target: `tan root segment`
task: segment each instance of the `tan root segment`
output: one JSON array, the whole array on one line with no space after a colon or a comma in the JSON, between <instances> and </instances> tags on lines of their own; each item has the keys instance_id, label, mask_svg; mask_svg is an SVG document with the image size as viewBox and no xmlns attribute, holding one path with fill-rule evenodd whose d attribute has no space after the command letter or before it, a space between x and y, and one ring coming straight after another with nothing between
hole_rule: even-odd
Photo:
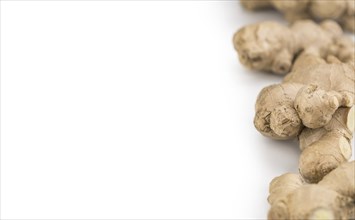
<instances>
[{"instance_id":1,"label":"tan root segment","mask_svg":"<svg viewBox=\"0 0 355 220\"><path fill-rule=\"evenodd\" d=\"M288 0L241 0L242 5L246 8L250 10L259 10L265 8L275 8L286 16L284 17L291 22L298 20L311 18L315 20L320 20L331 19L336 21L344 27L344 29L349 30L355 32L355 5L354 0Z\"/></svg>"},{"instance_id":2,"label":"tan root segment","mask_svg":"<svg viewBox=\"0 0 355 220\"><path fill-rule=\"evenodd\" d=\"M268 200L271 206L268 215L268 219L289 219L300 220L298 219L311 220L354 219L355 217L355 162L353 161L342 164L327 175L317 184L308 184L302 180L301 175L288 173L280 176L272 180L269 190L270 194Z\"/></svg>"},{"instance_id":3,"label":"tan root segment","mask_svg":"<svg viewBox=\"0 0 355 220\"><path fill-rule=\"evenodd\" d=\"M255 107L256 113L254 121L255 127L264 135L277 139L289 139L295 137L300 134L304 126L315 129L320 128L328 124L339 107L349 107L353 106L355 99L355 90L354 86L355 80L355 70L353 65L341 63L328 63L314 55L302 54L298 61L296 62L292 72L286 76L282 83L269 86L263 89L258 96ZM306 62L312 62L314 64L301 68L303 55Z\"/></svg>"},{"instance_id":4,"label":"tan root segment","mask_svg":"<svg viewBox=\"0 0 355 220\"><path fill-rule=\"evenodd\" d=\"M254 120L255 126L263 135L276 139L288 139L299 136L300 144L302 152L299 166L300 172L307 181L312 182L318 182L325 175L350 158L351 154L351 148L350 141L352 137L354 129L354 109L353 105L355 100L355 73L354 66L350 64L338 63L327 63L316 56L306 54L302 54L300 58L296 62L292 72L284 78L283 83L269 86L262 90L259 95L255 106L256 110L256 114ZM311 62L314 64L302 68L302 55L307 62Z\"/></svg>"},{"instance_id":5,"label":"tan root segment","mask_svg":"<svg viewBox=\"0 0 355 220\"><path fill-rule=\"evenodd\" d=\"M324 58L330 55L334 55L338 59L343 62L354 62L354 45L350 38L343 37L342 29L334 21L325 21L318 25L312 21L308 20L294 22L292 26L288 27L275 22L264 22L247 26L241 29L234 35L233 40L234 46L238 53L240 62L251 69L262 70L273 72L279 74L285 74L289 72L297 55L301 52L311 53L320 57ZM313 63L306 63L309 65Z\"/></svg>"},{"instance_id":6,"label":"tan root segment","mask_svg":"<svg viewBox=\"0 0 355 220\"><path fill-rule=\"evenodd\" d=\"M256 114L254 120L255 127L264 135L276 139L284 140L299 137L302 153L300 158L299 169L304 179L308 182L316 183L332 170L349 159L351 155L351 147L350 143L354 129L355 73L354 61L355 57L355 47L353 41L343 36L341 28L335 23L331 21L325 21L319 25L307 20L294 23L291 27L286 27L274 22L263 22L258 24L246 26L236 33L234 37L234 44L242 62L247 66L254 69L269 70L278 73L288 73L282 83L269 86L265 88L259 93L255 107Z\"/></svg>"},{"instance_id":7,"label":"tan root segment","mask_svg":"<svg viewBox=\"0 0 355 220\"><path fill-rule=\"evenodd\" d=\"M275 8L284 13L289 20L296 21L290 26L284 26L274 22L263 22L247 26L239 30L233 37L233 42L241 63L252 69L272 72L278 74L287 74L281 83L268 86L259 93L255 106L254 125L259 132L268 137L280 140L298 138L300 145L301 153L299 161L299 174L288 173L273 179L270 184L268 200L271 206L267 219L318 220L340 220L355 219L355 161L347 162L351 157L352 152L351 141L354 132L355 114L355 43L349 38L344 36L342 29L335 21L339 22L344 27L355 32L355 0L241 0L242 4L249 9L259 9L269 7ZM319 25L311 20L299 20L311 18L322 21Z\"/></svg>"},{"instance_id":8,"label":"tan root segment","mask_svg":"<svg viewBox=\"0 0 355 220\"><path fill-rule=\"evenodd\" d=\"M302 152L300 159L299 169L304 178L310 182L317 182L325 175L350 158L351 154L351 149L350 140L352 139L354 123L354 107L352 107L355 100L355 71L353 66L349 64L339 63L326 63L323 61L305 68L298 66L302 63L296 63L293 71L285 78L283 83L269 86L262 90L259 95L255 106L256 112L254 120L255 127L264 135L275 139L288 139L299 136L300 144ZM307 58L307 63L311 60L312 56L304 54Z\"/></svg>"},{"instance_id":9,"label":"tan root segment","mask_svg":"<svg viewBox=\"0 0 355 220\"><path fill-rule=\"evenodd\" d=\"M300 143L300 147L302 151L299 162L299 170L302 176L309 182L319 182L327 173L336 168L341 164L349 160L352 154L351 149L351 141L354 130L354 126L353 125L355 117L355 107L350 108L338 108L330 122L322 128L314 129L305 128L299 137Z\"/></svg>"}]
</instances>

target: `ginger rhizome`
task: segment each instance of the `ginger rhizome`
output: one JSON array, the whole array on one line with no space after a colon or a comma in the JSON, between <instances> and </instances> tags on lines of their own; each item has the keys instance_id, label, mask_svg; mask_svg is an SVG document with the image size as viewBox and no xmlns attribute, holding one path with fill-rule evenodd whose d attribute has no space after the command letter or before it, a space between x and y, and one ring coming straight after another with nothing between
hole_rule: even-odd
<instances>
[{"instance_id":1,"label":"ginger rhizome","mask_svg":"<svg viewBox=\"0 0 355 220\"><path fill-rule=\"evenodd\" d=\"M355 127L355 43L349 38L344 36L342 29L336 21L347 29L355 31L355 0L242 0L242 4L247 8L254 9L273 7L283 12L289 20L295 21L290 27L273 22L263 22L243 27L233 36L233 42L241 63L251 69L272 72L278 74L287 74L281 83L267 86L259 93L255 106L254 124L257 130L265 136L275 139L282 140L298 138L301 151L299 162L299 174L288 173L274 179L270 185L270 195L268 199L271 206L267 219L301 219L308 220L355 219L355 161L347 162L351 157L352 152L351 141ZM299 20L305 18L312 18L322 22L317 24L311 20Z\"/></svg>"},{"instance_id":2,"label":"ginger rhizome","mask_svg":"<svg viewBox=\"0 0 355 220\"><path fill-rule=\"evenodd\" d=\"M270 184L269 190L270 194L268 200L271 206L268 215L268 219L293 219L297 220L302 219L307 220L344 219L355 219L355 161L344 163L329 173L317 184L307 184L300 175L291 173L284 174L278 177L274 178Z\"/></svg>"},{"instance_id":3,"label":"ginger rhizome","mask_svg":"<svg viewBox=\"0 0 355 220\"><path fill-rule=\"evenodd\" d=\"M258 10L266 8L274 8L284 14L285 17L288 21L293 22L298 20L307 19L322 20L331 19L337 22L342 25L344 29L349 30L355 32L355 4L354 0L241 0L242 5L247 9L252 10Z\"/></svg>"},{"instance_id":4,"label":"ginger rhizome","mask_svg":"<svg viewBox=\"0 0 355 220\"><path fill-rule=\"evenodd\" d=\"M355 99L355 69L353 65L338 62L334 63L329 63L315 55L306 54L302 54L296 62L291 73L285 77L282 83L269 86L263 89L258 96L255 108L256 112L254 120L255 127L263 134L274 139L291 139L299 136L301 152L299 167L300 172L305 179L310 182L318 182L325 175L350 158L351 154L351 147L350 143L354 130L355 111L353 106ZM302 61L313 64L304 66Z\"/></svg>"},{"instance_id":5,"label":"ginger rhizome","mask_svg":"<svg viewBox=\"0 0 355 220\"><path fill-rule=\"evenodd\" d=\"M323 22L319 25L309 20L295 22L291 27L284 26L276 22L264 22L247 26L242 28L234 35L233 40L234 46L238 53L240 62L251 69L262 70L272 72L279 74L286 74L291 70L293 63L298 54L302 52L311 52L318 55L323 58L332 55L343 62L354 62L354 46L351 39L344 37L341 27L333 21L328 20Z\"/></svg>"},{"instance_id":6,"label":"ginger rhizome","mask_svg":"<svg viewBox=\"0 0 355 220\"><path fill-rule=\"evenodd\" d=\"M355 100L354 82L355 84L355 69L353 65L342 63L329 63L316 55L308 54L302 54L296 62L292 71L284 79L282 83L269 86L265 88L260 92L255 106L256 114L254 122L257 129L266 136L276 139L289 139L295 137L300 134L304 126L315 129L322 127L329 123L337 109L340 107L352 107ZM312 64L304 66L303 61Z\"/></svg>"},{"instance_id":7,"label":"ginger rhizome","mask_svg":"<svg viewBox=\"0 0 355 220\"><path fill-rule=\"evenodd\" d=\"M353 106L355 101L355 91L354 43L342 35L342 31L338 25L331 21L324 21L320 26L311 21L299 21L289 28L274 22L263 22L258 24L246 26L236 33L234 37L234 44L242 63L253 69L264 70L270 70L277 73L289 72L282 83L268 86L259 93L256 103L254 123L257 130L267 137L284 140L298 137L302 152L300 157L299 166L300 173L306 181L316 183L332 170L349 159L351 155L351 147L350 143L354 129L355 111Z\"/></svg>"}]
</instances>

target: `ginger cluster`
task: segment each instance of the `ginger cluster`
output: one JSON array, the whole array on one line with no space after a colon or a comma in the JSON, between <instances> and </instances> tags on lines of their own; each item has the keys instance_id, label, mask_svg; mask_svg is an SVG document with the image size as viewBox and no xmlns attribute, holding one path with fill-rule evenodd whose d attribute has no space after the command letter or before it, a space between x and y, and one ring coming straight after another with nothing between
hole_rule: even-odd
<instances>
[{"instance_id":1,"label":"ginger cluster","mask_svg":"<svg viewBox=\"0 0 355 220\"><path fill-rule=\"evenodd\" d=\"M352 154L351 142L355 128L355 45L352 39L344 35L341 25L346 29L354 31L349 25L348 16L354 23L354 0L329 1L319 0L264 0L242 0L241 4L250 9L264 8L272 6L290 16L298 19L286 27L276 22L268 21L246 26L237 31L232 39L241 63L251 69L269 72L285 76L281 83L268 86L261 91L256 99L254 123L256 129L265 136L278 140L298 139L301 152L299 160L299 174L287 173L275 178L270 184L270 195L268 199L271 206L267 219L355 219L355 161L348 162ZM303 18L316 18L316 21L308 20Z\"/></svg>"},{"instance_id":2,"label":"ginger cluster","mask_svg":"<svg viewBox=\"0 0 355 220\"><path fill-rule=\"evenodd\" d=\"M249 10L259 10L267 8L273 8L281 12L285 17L288 21L293 22L299 20L309 19L320 20L324 20L331 19L337 21L345 29L350 31L355 32L355 5L354 0L241 0L242 5Z\"/></svg>"}]
</instances>

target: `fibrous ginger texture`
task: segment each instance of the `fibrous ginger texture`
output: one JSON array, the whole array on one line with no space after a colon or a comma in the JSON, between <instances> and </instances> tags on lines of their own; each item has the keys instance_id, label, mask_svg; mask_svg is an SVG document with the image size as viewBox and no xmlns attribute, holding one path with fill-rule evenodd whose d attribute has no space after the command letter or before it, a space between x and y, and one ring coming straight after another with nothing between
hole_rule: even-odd
<instances>
[{"instance_id":1,"label":"fibrous ginger texture","mask_svg":"<svg viewBox=\"0 0 355 220\"><path fill-rule=\"evenodd\" d=\"M247 9L252 10L258 10L266 8L274 8L283 13L285 17L288 21L292 22L303 19L313 19L318 21L320 20L331 19L337 22L342 25L344 29L355 32L355 4L354 0L241 0L242 5Z\"/></svg>"},{"instance_id":2,"label":"fibrous ginger texture","mask_svg":"<svg viewBox=\"0 0 355 220\"><path fill-rule=\"evenodd\" d=\"M268 200L271 206L268 215L268 219L284 219L299 220L299 219L310 220L354 219L355 199L355 161L344 163L324 177L318 184L308 184L303 181L302 177L297 174L288 173L275 178L271 181L269 190L270 194Z\"/></svg>"},{"instance_id":3,"label":"fibrous ginger texture","mask_svg":"<svg viewBox=\"0 0 355 220\"><path fill-rule=\"evenodd\" d=\"M255 106L255 113L254 124L258 131L271 138L284 140L299 137L302 152L299 166L300 172L307 182L318 182L325 175L350 158L351 154L351 147L350 142L353 132L354 111L352 107L355 101L355 91L354 43L342 35L341 29L333 21L325 21L320 26L311 21L298 21L290 28L271 22L265 22L243 28L237 32L234 38L235 46L243 63L252 68L259 69L265 69L269 68L273 71L280 73L290 69L282 83L268 86L259 93Z\"/></svg>"},{"instance_id":4,"label":"fibrous ginger texture","mask_svg":"<svg viewBox=\"0 0 355 220\"><path fill-rule=\"evenodd\" d=\"M351 154L351 147L350 142L354 129L354 115L355 113L353 105L355 100L355 73L354 66L350 64L338 63L328 63L314 55L303 54L306 61L312 65L301 68L300 61L303 59L298 60L292 72L287 76L281 84L272 85L265 88L260 92L255 106L256 112L254 120L255 127L264 135L276 139L290 139L298 136L300 141L300 146L302 151L299 166L300 172L307 181L312 182L318 182L325 175L350 158Z\"/></svg>"},{"instance_id":5,"label":"fibrous ginger texture","mask_svg":"<svg viewBox=\"0 0 355 220\"><path fill-rule=\"evenodd\" d=\"M350 38L344 37L342 30L335 22L329 21L324 21L319 25L310 20L296 21L292 26L288 27L275 22L268 21L246 26L237 31L233 38L234 47L238 53L239 59L242 64L252 69L268 71L278 74L284 74L289 73L297 57L301 52L314 54L324 59L328 56L332 55L342 62L354 62L354 45Z\"/></svg>"}]
</instances>

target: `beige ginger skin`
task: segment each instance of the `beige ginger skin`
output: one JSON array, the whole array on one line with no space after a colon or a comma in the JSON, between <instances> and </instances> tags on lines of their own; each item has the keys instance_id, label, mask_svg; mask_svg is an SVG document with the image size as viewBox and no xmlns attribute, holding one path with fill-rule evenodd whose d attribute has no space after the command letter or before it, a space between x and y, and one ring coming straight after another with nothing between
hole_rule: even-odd
<instances>
[{"instance_id":1,"label":"beige ginger skin","mask_svg":"<svg viewBox=\"0 0 355 220\"><path fill-rule=\"evenodd\" d=\"M355 113L355 44L350 38L344 37L342 30L336 22L327 19L318 25L310 20L300 20L287 27L274 22L263 22L247 26L238 31L233 38L234 47L238 53L241 63L252 69L272 72L278 74L287 74L281 83L268 86L259 93L255 106L254 124L258 131L268 137L282 140L298 138L300 144L301 154L299 160L299 174L288 173L274 179L270 185L270 195L268 199L271 206L267 219L342 220L355 219L355 161L347 162L352 155L351 142L354 133ZM272 6L284 12L289 19L296 20L303 18L333 19L339 22L347 28L355 31L354 15L355 1L345 0L334 1L314 0L241 0L245 6L252 9Z\"/></svg>"},{"instance_id":2,"label":"beige ginger skin","mask_svg":"<svg viewBox=\"0 0 355 220\"><path fill-rule=\"evenodd\" d=\"M234 47L238 53L240 62L244 65L252 69L267 71L279 74L284 74L289 73L292 68L295 58L302 52L310 52L324 58L329 55L333 55L343 62L354 62L354 45L351 39L344 37L342 30L339 25L332 21L324 21L319 25L310 20L296 21L292 26L288 27L275 22L263 22L246 26L241 29L234 35L233 39Z\"/></svg>"},{"instance_id":3,"label":"beige ginger skin","mask_svg":"<svg viewBox=\"0 0 355 220\"><path fill-rule=\"evenodd\" d=\"M338 22L345 29L350 31L355 32L355 4L354 0L241 0L242 5L247 9L252 10L258 10L266 8L274 8L283 13L285 17L288 21L292 22L303 19L307 19L322 20L331 19Z\"/></svg>"},{"instance_id":4,"label":"beige ginger skin","mask_svg":"<svg viewBox=\"0 0 355 220\"><path fill-rule=\"evenodd\" d=\"M299 167L300 172L305 179L309 182L318 182L325 175L350 158L351 154L351 148L350 141L352 137L354 129L355 111L353 106L355 99L355 70L353 65L341 63L327 63L323 60L315 56L304 54L299 58L294 67L295 70L288 75L281 84L272 85L265 88L259 94L255 107L256 112L254 120L255 127L263 134L274 139L290 139L298 136L300 141L300 147L302 151L300 158ZM302 68L298 65L302 63L302 56L309 62L315 63L308 67ZM318 64L315 60L319 60Z\"/></svg>"},{"instance_id":5,"label":"beige ginger skin","mask_svg":"<svg viewBox=\"0 0 355 220\"><path fill-rule=\"evenodd\" d=\"M268 215L268 219L286 219L297 220L301 219L308 220L325 220L338 219L340 220L355 219L355 161L344 163L329 173L317 184L307 184L300 175L291 173L284 174L278 177L274 178L270 184L268 200L271 206Z\"/></svg>"},{"instance_id":6,"label":"beige ginger skin","mask_svg":"<svg viewBox=\"0 0 355 220\"><path fill-rule=\"evenodd\" d=\"M269 86L265 88L259 93L255 106L255 113L254 123L257 130L267 137L284 140L299 137L302 153L300 158L299 169L304 179L308 182L318 182L328 173L350 158L351 154L351 147L350 143L354 129L354 119L355 111L353 107L355 100L355 88L354 43L341 35L342 31L338 25L331 21L325 21L320 26L311 21L298 21L290 28L271 22L265 22L245 27L236 33L234 37L235 47L241 57L241 61L250 68L266 70L270 66L272 71L279 73L284 72L279 70L291 69L282 83ZM302 34L302 26L307 33Z\"/></svg>"},{"instance_id":7,"label":"beige ginger skin","mask_svg":"<svg viewBox=\"0 0 355 220\"><path fill-rule=\"evenodd\" d=\"M315 183L320 181L323 177L343 163L349 160L352 154L351 141L354 130L355 111L355 107L350 108L339 108L335 113L329 123L323 127L315 129L304 128L299 137L300 147L302 152L299 159L299 172L307 182Z\"/></svg>"},{"instance_id":8,"label":"beige ginger skin","mask_svg":"<svg viewBox=\"0 0 355 220\"><path fill-rule=\"evenodd\" d=\"M322 127L329 123L338 107L352 107L355 100L355 90L354 86L355 80L355 69L353 65L342 63L328 63L324 60L312 55L306 54L302 54L296 63L291 73L285 77L282 83L269 86L263 89L258 96L255 107L256 113L254 121L255 126L263 135L276 139L290 139L299 135L304 126L315 129ZM314 64L301 67L303 60L308 63L312 62Z\"/></svg>"}]
</instances>

